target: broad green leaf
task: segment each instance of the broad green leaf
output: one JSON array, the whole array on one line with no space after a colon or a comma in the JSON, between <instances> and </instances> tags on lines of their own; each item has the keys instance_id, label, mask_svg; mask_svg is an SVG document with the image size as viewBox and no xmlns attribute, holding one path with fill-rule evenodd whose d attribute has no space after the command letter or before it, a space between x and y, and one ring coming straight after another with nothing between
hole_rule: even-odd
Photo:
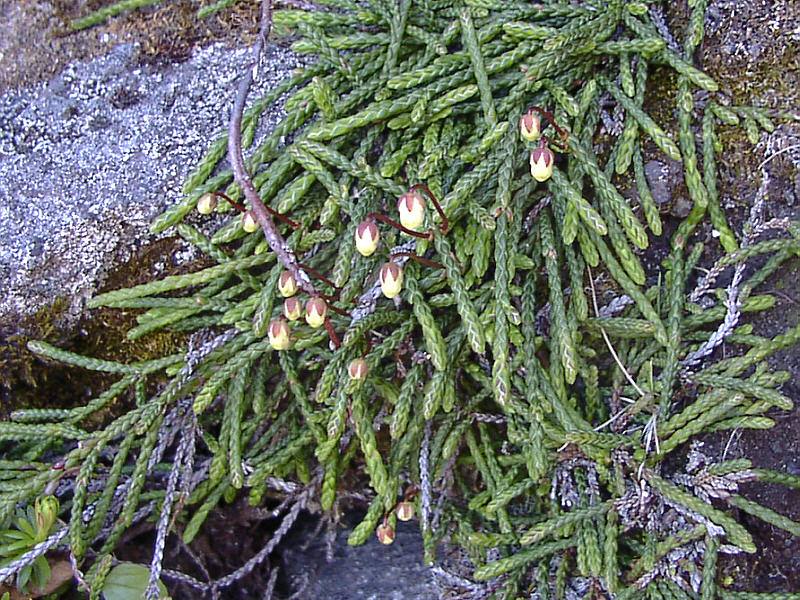
<instances>
[{"instance_id":1,"label":"broad green leaf","mask_svg":"<svg viewBox=\"0 0 800 600\"><path fill-rule=\"evenodd\" d=\"M149 582L150 572L146 566L133 563L121 563L113 568L109 573L103 588L103 595L106 600L141 600L144 596ZM165 599L169 598L166 588L160 580L158 584L159 592L159 598Z\"/></svg>"}]
</instances>

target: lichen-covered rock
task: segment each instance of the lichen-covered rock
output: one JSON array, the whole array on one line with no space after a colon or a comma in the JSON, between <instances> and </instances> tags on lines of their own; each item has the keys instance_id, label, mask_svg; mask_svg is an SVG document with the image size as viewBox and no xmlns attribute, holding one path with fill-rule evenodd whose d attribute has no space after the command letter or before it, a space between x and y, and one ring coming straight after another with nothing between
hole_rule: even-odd
<instances>
[{"instance_id":1,"label":"lichen-covered rock","mask_svg":"<svg viewBox=\"0 0 800 600\"><path fill-rule=\"evenodd\" d=\"M236 81L250 58L247 49L232 50L220 45L197 49L189 61L158 66L141 62L137 45L120 45L104 57L70 65L50 81L32 87L7 91L0 96L0 299L0 322L30 315L60 296L71 299L67 316L74 317L81 313L84 299L93 293L109 268L130 256L131 252L150 239L147 229L153 217L180 197L180 185L196 161L224 129ZM274 45L262 68L254 98L285 77L300 61L293 53ZM266 115L261 130L270 129L278 114Z\"/></svg>"}]
</instances>

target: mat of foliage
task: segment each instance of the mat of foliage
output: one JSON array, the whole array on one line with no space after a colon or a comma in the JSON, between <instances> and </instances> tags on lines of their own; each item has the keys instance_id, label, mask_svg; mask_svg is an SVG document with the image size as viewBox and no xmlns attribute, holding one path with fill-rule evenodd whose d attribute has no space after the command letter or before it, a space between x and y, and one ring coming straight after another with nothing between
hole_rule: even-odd
<instances>
[{"instance_id":1,"label":"mat of foliage","mask_svg":"<svg viewBox=\"0 0 800 600\"><path fill-rule=\"evenodd\" d=\"M154 221L155 232L172 228L219 264L200 271L98 295L90 305L142 310L131 339L163 329L190 333L186 352L134 365L78 356L39 342L29 346L43 357L119 375L119 381L85 406L68 410L20 410L0 426L0 520L7 538L0 578L46 579L40 556L65 544L80 584L98 598L110 573L120 579L113 550L133 523L154 515L156 539L152 563L142 576L150 597L158 597L161 577L215 597L267 559L302 509L321 510L334 525L342 503L361 493L369 508L348 541L359 545L373 535L390 544L398 516L418 521L428 563L444 589L461 597L796 598L726 590L716 576L718 553L756 553L751 535L736 518L742 511L798 535L800 525L737 494L739 483L755 480L800 488L799 477L705 455L693 439L706 432L773 426L772 412L793 406L779 390L789 373L770 369L766 359L800 340L800 326L768 339L742 322L744 313L770 310L775 300L759 286L800 248L797 223L763 217L768 176L761 163L752 172L763 180L743 231L732 231L719 201L716 164L721 127L743 127L754 143L786 115L729 103L713 80L692 64L702 38L706 0L691 0L691 17L679 43L665 30L656 5L624 0L532 3L500 0L324 1L313 11L280 8L272 15L274 35L291 37L295 51L316 56L316 62L249 106L242 123L244 146L251 146L263 110L284 97L287 116L248 156L246 165L261 200L277 213L266 240L224 160L229 137L218 139L184 185L185 199ZM242 494L255 506L269 505L282 520L263 548L228 576L205 582L161 565L169 535L190 543L213 508ZM681 161L692 209L672 234L669 258L652 272L638 258L654 236L664 235L659 211L644 177L643 152ZM676 122L658 122L643 106L653 70L674 72ZM705 219L714 226L717 263L699 279L696 268L703 248L692 234ZM208 237L198 228L197 204L230 217ZM521 136L520 120L529 113L540 120L544 137ZM416 237L395 221L409 222L412 206L423 209ZM378 231L378 249L355 244ZM301 312L308 299L307 320L285 321Z\"/></svg>"}]
</instances>

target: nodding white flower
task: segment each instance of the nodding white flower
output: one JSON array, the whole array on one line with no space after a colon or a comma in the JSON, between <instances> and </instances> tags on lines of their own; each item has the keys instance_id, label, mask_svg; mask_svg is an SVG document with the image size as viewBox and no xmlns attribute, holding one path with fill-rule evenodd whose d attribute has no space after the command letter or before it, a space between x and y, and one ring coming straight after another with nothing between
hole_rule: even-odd
<instances>
[{"instance_id":1,"label":"nodding white flower","mask_svg":"<svg viewBox=\"0 0 800 600\"><path fill-rule=\"evenodd\" d=\"M291 321L295 321L299 319L302 313L302 304L300 300L296 297L288 297L284 302L284 314L287 319Z\"/></svg>"},{"instance_id":2,"label":"nodding white flower","mask_svg":"<svg viewBox=\"0 0 800 600\"><path fill-rule=\"evenodd\" d=\"M278 288L281 295L286 298L293 296L297 293L298 288L296 280L290 271L283 271L279 277Z\"/></svg>"},{"instance_id":3,"label":"nodding white flower","mask_svg":"<svg viewBox=\"0 0 800 600\"><path fill-rule=\"evenodd\" d=\"M373 254L377 248L380 236L379 230L375 222L370 219L361 222L357 227L355 234L355 242L358 252L363 256L367 257Z\"/></svg>"},{"instance_id":4,"label":"nodding white flower","mask_svg":"<svg viewBox=\"0 0 800 600\"><path fill-rule=\"evenodd\" d=\"M348 367L348 374L351 380L364 380L368 373L368 363L362 358L358 358L351 361Z\"/></svg>"},{"instance_id":5,"label":"nodding white flower","mask_svg":"<svg viewBox=\"0 0 800 600\"><path fill-rule=\"evenodd\" d=\"M248 210L243 213L242 218L242 227L244 231L248 233L252 233L258 230L259 226L257 221L252 211Z\"/></svg>"},{"instance_id":6,"label":"nodding white flower","mask_svg":"<svg viewBox=\"0 0 800 600\"><path fill-rule=\"evenodd\" d=\"M395 511L398 519L405 522L411 520L414 515L414 506L412 502L406 501L404 500L398 504Z\"/></svg>"},{"instance_id":7,"label":"nodding white flower","mask_svg":"<svg viewBox=\"0 0 800 600\"><path fill-rule=\"evenodd\" d=\"M376 535L378 539L382 544L387 545L392 544L395 538L395 531L386 521L377 527L376 531Z\"/></svg>"},{"instance_id":8,"label":"nodding white flower","mask_svg":"<svg viewBox=\"0 0 800 600\"><path fill-rule=\"evenodd\" d=\"M306 310L305 321L313 328L318 328L324 324L327 312L327 304L323 298L315 297L308 300L306 304Z\"/></svg>"},{"instance_id":9,"label":"nodding white flower","mask_svg":"<svg viewBox=\"0 0 800 600\"><path fill-rule=\"evenodd\" d=\"M421 194L414 189L402 195L398 200L398 207L400 223L406 228L411 230L416 231L423 225L425 217L425 201Z\"/></svg>"},{"instance_id":10,"label":"nodding white flower","mask_svg":"<svg viewBox=\"0 0 800 600\"><path fill-rule=\"evenodd\" d=\"M397 296L402 289L403 277L403 271L401 267L394 262L391 261L384 264L380 270L379 277L382 293L388 298L393 298Z\"/></svg>"},{"instance_id":11,"label":"nodding white flower","mask_svg":"<svg viewBox=\"0 0 800 600\"><path fill-rule=\"evenodd\" d=\"M271 347L275 350L279 351L288 349L290 345L290 332L288 324L286 320L281 318L271 321L268 330L268 336Z\"/></svg>"},{"instance_id":12,"label":"nodding white flower","mask_svg":"<svg viewBox=\"0 0 800 600\"><path fill-rule=\"evenodd\" d=\"M539 115L531 111L529 111L520 118L520 134L525 140L533 142L537 141L541 135L541 121Z\"/></svg>"},{"instance_id":13,"label":"nodding white flower","mask_svg":"<svg viewBox=\"0 0 800 600\"><path fill-rule=\"evenodd\" d=\"M207 215L211 213L216 209L218 202L217 198L214 194L210 193L205 193L198 199L197 203L196 208L199 213L203 215Z\"/></svg>"},{"instance_id":14,"label":"nodding white flower","mask_svg":"<svg viewBox=\"0 0 800 600\"><path fill-rule=\"evenodd\" d=\"M553 152L546 146L541 146L531 151L530 160L531 175L539 182L543 182L552 177L554 160L555 158Z\"/></svg>"}]
</instances>

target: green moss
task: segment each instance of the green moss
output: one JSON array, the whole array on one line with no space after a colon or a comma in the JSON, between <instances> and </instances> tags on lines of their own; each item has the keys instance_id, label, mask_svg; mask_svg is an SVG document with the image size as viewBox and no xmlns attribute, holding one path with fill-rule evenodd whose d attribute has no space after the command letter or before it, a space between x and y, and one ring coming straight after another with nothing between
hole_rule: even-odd
<instances>
[{"instance_id":1,"label":"green moss","mask_svg":"<svg viewBox=\"0 0 800 600\"><path fill-rule=\"evenodd\" d=\"M0 332L0 387L7 392L21 384L35 387L36 381L34 370L34 357L27 351L26 346L28 339L36 338L51 341L58 339L58 322L69 304L65 298L59 298L52 305L42 308L31 317L17 321L9 318L10 325L5 326Z\"/></svg>"},{"instance_id":2,"label":"green moss","mask_svg":"<svg viewBox=\"0 0 800 600\"><path fill-rule=\"evenodd\" d=\"M649 78L644 102L645 108L655 121L666 124L674 122L674 114L676 102L678 76L676 72L666 67L654 68Z\"/></svg>"},{"instance_id":3,"label":"green moss","mask_svg":"<svg viewBox=\"0 0 800 600\"><path fill-rule=\"evenodd\" d=\"M50 305L42 308L33 315L14 322L0 331L0 395L3 400L1 418L17 408L70 408L83 404L87 399L103 390L114 380L113 376L66 366L37 358L26 348L28 340L43 340L74 352L124 362L147 360L176 352L185 344L185 335L162 331L153 333L135 341L128 340L126 334L136 323L137 311L100 309L84 315L75 325L65 327L66 315L70 302L65 298L58 298ZM178 243L177 238L168 238L147 246L109 274L104 287L108 289L135 285L151 278L156 264L175 251ZM197 262L172 269L169 274L185 272L198 269Z\"/></svg>"}]
</instances>

